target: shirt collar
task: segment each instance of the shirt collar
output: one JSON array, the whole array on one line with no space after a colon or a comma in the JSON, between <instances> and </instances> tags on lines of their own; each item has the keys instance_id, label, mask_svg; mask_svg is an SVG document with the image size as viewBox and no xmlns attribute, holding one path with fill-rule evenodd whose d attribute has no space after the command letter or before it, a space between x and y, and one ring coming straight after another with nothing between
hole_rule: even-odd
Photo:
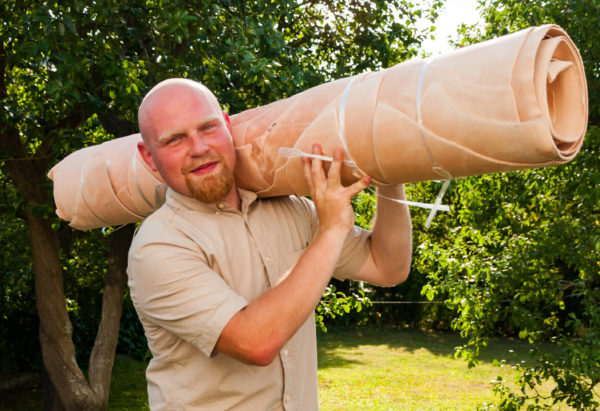
<instances>
[{"instance_id":1,"label":"shirt collar","mask_svg":"<svg viewBox=\"0 0 600 411\"><path fill-rule=\"evenodd\" d=\"M185 208L198 211L223 212L240 212L226 202L204 203L190 197L177 192L169 187L166 193L166 203L177 208ZM257 198L256 193L240 188L236 188L240 197L242 213L246 213L249 207Z\"/></svg>"}]
</instances>

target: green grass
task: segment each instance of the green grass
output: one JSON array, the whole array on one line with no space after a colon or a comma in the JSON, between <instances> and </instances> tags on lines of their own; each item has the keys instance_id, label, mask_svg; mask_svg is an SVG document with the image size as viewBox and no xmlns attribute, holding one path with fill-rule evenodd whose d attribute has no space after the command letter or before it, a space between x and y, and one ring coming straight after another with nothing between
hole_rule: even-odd
<instances>
[{"instance_id":1,"label":"green grass","mask_svg":"<svg viewBox=\"0 0 600 411\"><path fill-rule=\"evenodd\" d=\"M527 344L507 339L491 343L482 355L480 365L469 370L465 361L453 358L454 348L464 342L457 335L389 328L366 327L331 330L327 334L319 336L319 397L321 410L472 410L484 402L490 402L494 400L490 381L500 375L507 380L513 380L514 372L511 366L499 367L492 364L492 359L505 359L510 363L523 360L528 349ZM122 356L117 356L112 378L109 410L148 410L144 363ZM40 379L14 390L0 393L0 410L22 411L42 409L42 392Z\"/></svg>"},{"instance_id":2,"label":"green grass","mask_svg":"<svg viewBox=\"0 0 600 411\"><path fill-rule=\"evenodd\" d=\"M525 344L509 340L493 342L483 354L480 363L477 367L469 369L464 361L453 357L455 347L465 342L455 335L417 331L390 329L361 328L335 331L320 337L319 361L320 406L324 410L472 410L485 402L492 403L495 399L490 381L501 375L505 379L512 379L515 373L511 366L499 367L492 364L493 359L505 359L513 362L523 360L527 348Z\"/></svg>"},{"instance_id":3,"label":"green grass","mask_svg":"<svg viewBox=\"0 0 600 411\"><path fill-rule=\"evenodd\" d=\"M117 356L111 381L109 404L109 409L112 410L126 411L149 410L147 399L147 386L145 376L146 362L137 361L125 356Z\"/></svg>"}]
</instances>

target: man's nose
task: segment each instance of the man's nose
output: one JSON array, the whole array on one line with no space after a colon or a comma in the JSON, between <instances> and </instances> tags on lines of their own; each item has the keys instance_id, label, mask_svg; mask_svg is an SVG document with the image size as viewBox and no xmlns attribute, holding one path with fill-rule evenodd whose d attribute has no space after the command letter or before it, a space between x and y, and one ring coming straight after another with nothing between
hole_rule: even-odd
<instances>
[{"instance_id":1,"label":"man's nose","mask_svg":"<svg viewBox=\"0 0 600 411\"><path fill-rule=\"evenodd\" d=\"M198 134L193 134L189 140L190 144L190 155L204 155L209 149L208 145L206 145L202 137Z\"/></svg>"}]
</instances>

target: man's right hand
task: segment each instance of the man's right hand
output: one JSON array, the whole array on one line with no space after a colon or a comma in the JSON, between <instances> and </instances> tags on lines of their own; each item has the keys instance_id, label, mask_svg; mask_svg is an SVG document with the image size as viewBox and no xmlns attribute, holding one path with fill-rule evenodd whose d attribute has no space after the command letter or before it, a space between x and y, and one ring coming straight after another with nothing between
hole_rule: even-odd
<instances>
[{"instance_id":1,"label":"man's right hand","mask_svg":"<svg viewBox=\"0 0 600 411\"><path fill-rule=\"evenodd\" d=\"M303 160L304 174L310 189L312 199L315 205L319 221L319 232L334 232L344 236L351 230L354 224L354 213L351 203L352 197L367 187L371 180L368 175L348 187L344 187L341 182L341 168L343 160L343 150L337 146L333 153L333 162L326 177L321 160L305 158ZM311 151L315 154L322 155L322 147L318 144L314 144Z\"/></svg>"}]
</instances>

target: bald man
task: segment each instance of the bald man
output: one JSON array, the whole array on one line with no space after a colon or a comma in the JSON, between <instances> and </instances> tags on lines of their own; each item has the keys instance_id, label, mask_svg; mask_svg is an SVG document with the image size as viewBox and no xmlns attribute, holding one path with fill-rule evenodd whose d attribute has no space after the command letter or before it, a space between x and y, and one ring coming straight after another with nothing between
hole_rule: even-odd
<instances>
[{"instance_id":1,"label":"bald man","mask_svg":"<svg viewBox=\"0 0 600 411\"><path fill-rule=\"evenodd\" d=\"M130 248L128 273L131 296L144 328L153 357L147 369L149 401L151 410L312 410L318 408L316 342L313 312L333 274L338 278L367 281L377 285L390 286L403 281L408 274L411 256L411 225L407 207L383 200L378 205L378 216L372 232L355 227L351 198L370 183L369 176L348 187L341 186L342 149L335 149L334 160L326 176L320 160L304 160L304 170L313 202L294 196L258 200L255 194L236 187L233 175L236 159L229 118L220 108L216 97L202 84L186 79L170 79L156 85L143 100L138 115L143 141L138 148L145 162L162 176L168 187L165 204L141 225ZM403 186L381 188L387 197L404 198ZM316 144L312 151L319 155L322 149Z\"/></svg>"}]
</instances>

